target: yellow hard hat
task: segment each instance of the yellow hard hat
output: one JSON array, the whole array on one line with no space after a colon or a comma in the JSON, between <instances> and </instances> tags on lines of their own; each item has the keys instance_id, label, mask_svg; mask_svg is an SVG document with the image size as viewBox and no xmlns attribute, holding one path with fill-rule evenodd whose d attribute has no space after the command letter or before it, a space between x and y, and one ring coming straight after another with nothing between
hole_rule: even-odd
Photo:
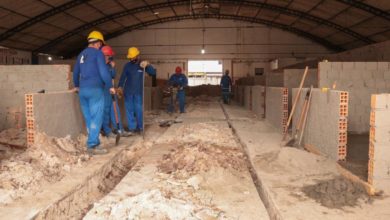
<instances>
[{"instance_id":1,"label":"yellow hard hat","mask_svg":"<svg viewBox=\"0 0 390 220\"><path fill-rule=\"evenodd\" d=\"M135 47L130 47L128 50L127 58L130 59L132 59L139 55L140 53L139 49Z\"/></svg>"},{"instance_id":2,"label":"yellow hard hat","mask_svg":"<svg viewBox=\"0 0 390 220\"><path fill-rule=\"evenodd\" d=\"M101 40L104 44L104 38L102 33L98 31L94 31L90 32L87 39L88 39L88 42L93 42L95 40Z\"/></svg>"}]
</instances>

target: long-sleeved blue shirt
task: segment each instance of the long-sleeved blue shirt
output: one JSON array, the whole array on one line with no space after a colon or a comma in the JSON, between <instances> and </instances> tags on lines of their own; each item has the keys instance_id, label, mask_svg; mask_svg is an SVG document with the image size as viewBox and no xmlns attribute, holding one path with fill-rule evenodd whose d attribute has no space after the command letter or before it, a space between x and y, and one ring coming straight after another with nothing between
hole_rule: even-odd
<instances>
[{"instance_id":1,"label":"long-sleeved blue shirt","mask_svg":"<svg viewBox=\"0 0 390 220\"><path fill-rule=\"evenodd\" d=\"M184 87L188 85L188 81L186 76L183 74L175 74L177 73L173 74L172 75L169 80L169 85L173 86Z\"/></svg>"},{"instance_id":2,"label":"long-sleeved blue shirt","mask_svg":"<svg viewBox=\"0 0 390 220\"><path fill-rule=\"evenodd\" d=\"M227 75L223 75L221 79L220 85L224 88L229 88L232 84L231 78Z\"/></svg>"},{"instance_id":3,"label":"long-sleeved blue shirt","mask_svg":"<svg viewBox=\"0 0 390 220\"><path fill-rule=\"evenodd\" d=\"M127 95L142 95L143 93L143 83L144 85L143 78L144 80L143 73L143 68L141 67L139 62L136 63L128 62L124 67L122 74L119 81L118 86L124 88L124 94ZM145 72L149 74L150 75L156 75L156 71L153 67L152 65L148 65L145 69Z\"/></svg>"},{"instance_id":4,"label":"long-sleeved blue shirt","mask_svg":"<svg viewBox=\"0 0 390 220\"><path fill-rule=\"evenodd\" d=\"M91 47L87 47L78 55L75 66L74 65L73 78L74 86L82 88L101 88L110 89L112 86L111 76L106 65L105 59L103 53L99 50Z\"/></svg>"},{"instance_id":5,"label":"long-sleeved blue shirt","mask_svg":"<svg viewBox=\"0 0 390 220\"><path fill-rule=\"evenodd\" d=\"M109 64L107 64L108 70L112 79L115 79L116 73L115 67L114 69L111 65L112 64L107 63Z\"/></svg>"}]
</instances>

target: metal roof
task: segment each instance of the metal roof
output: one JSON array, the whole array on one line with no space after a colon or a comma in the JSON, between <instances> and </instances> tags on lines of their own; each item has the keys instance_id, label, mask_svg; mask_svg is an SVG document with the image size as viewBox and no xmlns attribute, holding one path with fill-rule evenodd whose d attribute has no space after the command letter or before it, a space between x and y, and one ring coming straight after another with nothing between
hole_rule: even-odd
<instances>
[{"instance_id":1,"label":"metal roof","mask_svg":"<svg viewBox=\"0 0 390 220\"><path fill-rule=\"evenodd\" d=\"M205 19L209 18L235 20L261 24L291 32L316 42L334 51L341 51L383 41L390 39L390 0L249 0L235 1L231 0L1 0L0 5L0 45L12 48L28 50L38 53L48 53L63 56L71 56L85 45L85 38L89 31L96 29L102 31L106 39L118 36L126 32L165 22L190 19Z\"/></svg>"}]
</instances>

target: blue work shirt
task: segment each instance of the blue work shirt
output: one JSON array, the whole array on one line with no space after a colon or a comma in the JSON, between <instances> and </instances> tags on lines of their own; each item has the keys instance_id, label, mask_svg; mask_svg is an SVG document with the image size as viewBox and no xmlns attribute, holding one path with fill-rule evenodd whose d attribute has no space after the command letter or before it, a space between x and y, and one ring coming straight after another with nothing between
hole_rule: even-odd
<instances>
[{"instance_id":1,"label":"blue work shirt","mask_svg":"<svg viewBox=\"0 0 390 220\"><path fill-rule=\"evenodd\" d=\"M109 72L112 79L115 79L116 74L116 70L112 67L110 63L108 63L107 66Z\"/></svg>"},{"instance_id":2,"label":"blue work shirt","mask_svg":"<svg viewBox=\"0 0 390 220\"><path fill-rule=\"evenodd\" d=\"M105 59L103 54L100 50L90 47L85 48L78 56L76 62L73 73L73 81L75 87L84 88L103 88L108 89L112 88L111 76L106 65Z\"/></svg>"},{"instance_id":3,"label":"blue work shirt","mask_svg":"<svg viewBox=\"0 0 390 220\"><path fill-rule=\"evenodd\" d=\"M220 85L224 88L229 88L232 84L231 78L227 75L223 75L221 79Z\"/></svg>"},{"instance_id":4,"label":"blue work shirt","mask_svg":"<svg viewBox=\"0 0 390 220\"><path fill-rule=\"evenodd\" d=\"M143 78L144 80L143 73L143 68L141 67L139 62L136 63L128 62L124 67L123 71L118 84L118 87L122 87L124 90L124 94L131 95L142 95L143 93L143 84L144 86ZM150 75L156 75L156 70L151 65L147 65L146 69L145 67L145 72L149 74Z\"/></svg>"},{"instance_id":5,"label":"blue work shirt","mask_svg":"<svg viewBox=\"0 0 390 220\"><path fill-rule=\"evenodd\" d=\"M177 74L176 73L172 75L169 80L169 85L173 86L184 87L188 85L188 81L186 76L183 74L181 74L183 73Z\"/></svg>"}]
</instances>

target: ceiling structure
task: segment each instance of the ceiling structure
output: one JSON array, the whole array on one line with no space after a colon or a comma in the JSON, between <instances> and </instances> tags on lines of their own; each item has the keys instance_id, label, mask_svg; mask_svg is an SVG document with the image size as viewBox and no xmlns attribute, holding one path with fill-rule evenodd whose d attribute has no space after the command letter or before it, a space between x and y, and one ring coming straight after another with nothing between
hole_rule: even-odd
<instances>
[{"instance_id":1,"label":"ceiling structure","mask_svg":"<svg viewBox=\"0 0 390 220\"><path fill-rule=\"evenodd\" d=\"M211 18L225 20L236 20L265 25L291 32L320 44L336 52L384 41L390 39L390 0L244 0L240 1L226 0L1 0L0 5L0 45L11 48L27 50L37 53L47 53L67 57L72 56L84 46L88 32L95 29L102 31L106 39L113 38L127 32L146 27L150 25L174 21L193 19Z\"/></svg>"}]
</instances>

